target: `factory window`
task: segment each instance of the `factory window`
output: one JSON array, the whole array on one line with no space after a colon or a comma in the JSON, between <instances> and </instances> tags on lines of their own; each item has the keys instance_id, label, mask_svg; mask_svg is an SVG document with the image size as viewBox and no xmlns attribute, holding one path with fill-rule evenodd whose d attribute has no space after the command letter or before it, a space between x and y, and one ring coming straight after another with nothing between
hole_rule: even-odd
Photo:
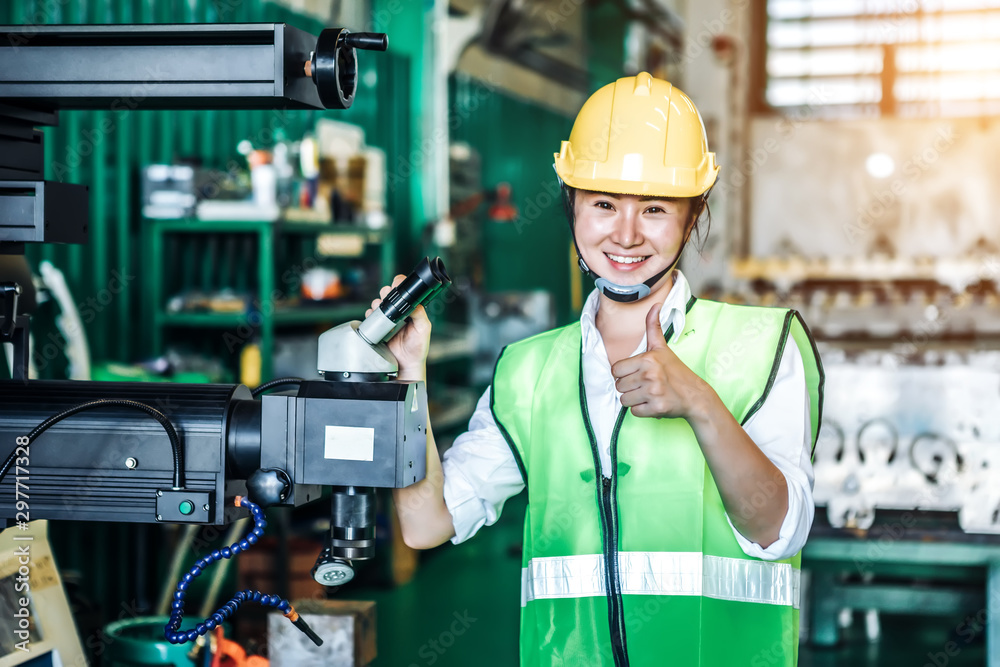
<instances>
[{"instance_id":1,"label":"factory window","mask_svg":"<svg viewBox=\"0 0 1000 667\"><path fill-rule=\"evenodd\" d=\"M767 27L759 33L756 52L764 56L757 59L758 91L764 90L754 107L789 112L806 109L820 116L884 116L915 117L992 115L1000 113L1000 0L768 0L756 3L755 25Z\"/></svg>"}]
</instances>

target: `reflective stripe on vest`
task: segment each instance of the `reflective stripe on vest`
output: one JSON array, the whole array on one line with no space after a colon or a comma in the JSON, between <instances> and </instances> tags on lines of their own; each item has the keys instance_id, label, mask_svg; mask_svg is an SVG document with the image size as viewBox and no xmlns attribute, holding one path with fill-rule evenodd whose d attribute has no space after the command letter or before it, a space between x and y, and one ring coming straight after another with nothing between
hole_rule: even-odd
<instances>
[{"instance_id":1,"label":"reflective stripe on vest","mask_svg":"<svg viewBox=\"0 0 1000 667\"><path fill-rule=\"evenodd\" d=\"M622 593L628 595L699 595L715 599L799 607L800 571L787 563L771 562L720 557L693 552L618 552ZM542 599L602 596L606 594L603 556L599 554L532 558L522 572L522 607L533 600Z\"/></svg>"}]
</instances>

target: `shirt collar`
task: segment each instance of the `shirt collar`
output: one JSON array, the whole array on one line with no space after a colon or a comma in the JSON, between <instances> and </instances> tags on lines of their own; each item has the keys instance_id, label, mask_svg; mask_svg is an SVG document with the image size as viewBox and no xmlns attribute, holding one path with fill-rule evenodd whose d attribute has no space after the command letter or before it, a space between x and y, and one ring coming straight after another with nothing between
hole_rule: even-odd
<instances>
[{"instance_id":1,"label":"shirt collar","mask_svg":"<svg viewBox=\"0 0 1000 667\"><path fill-rule=\"evenodd\" d=\"M672 323L674 328L671 342L675 342L681 334L684 328L686 320L686 307L692 296L690 286L684 275L679 269L675 269L673 273L674 283L665 300L659 315L661 331L665 332ZM582 310L580 318L584 345L588 345L590 341L594 340L594 336L600 337L596 324L596 317L600 304L600 295L598 289L594 289L589 296ZM646 350L645 332L638 351ZM650 307L655 303L650 300Z\"/></svg>"}]
</instances>

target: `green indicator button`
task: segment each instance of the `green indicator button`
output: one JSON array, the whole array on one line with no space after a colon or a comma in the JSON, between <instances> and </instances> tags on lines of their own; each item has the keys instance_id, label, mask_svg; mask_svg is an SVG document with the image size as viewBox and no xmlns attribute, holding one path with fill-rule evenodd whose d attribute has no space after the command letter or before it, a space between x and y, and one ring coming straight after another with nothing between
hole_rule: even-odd
<instances>
[{"instance_id":1,"label":"green indicator button","mask_svg":"<svg viewBox=\"0 0 1000 667\"><path fill-rule=\"evenodd\" d=\"M188 500L183 500L179 505L179 509L180 513L184 515L188 515L192 514L195 508L194 504Z\"/></svg>"}]
</instances>

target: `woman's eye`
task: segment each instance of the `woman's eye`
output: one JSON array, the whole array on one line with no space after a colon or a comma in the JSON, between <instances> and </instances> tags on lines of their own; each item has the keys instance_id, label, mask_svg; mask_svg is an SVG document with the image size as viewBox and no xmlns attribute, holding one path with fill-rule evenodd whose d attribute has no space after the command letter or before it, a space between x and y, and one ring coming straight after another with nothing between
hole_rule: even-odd
<instances>
[{"instance_id":1,"label":"woman's eye","mask_svg":"<svg viewBox=\"0 0 1000 667\"><path fill-rule=\"evenodd\" d=\"M662 208L657 206L653 206L648 208L646 212L651 213L657 214L661 213L665 213L665 210Z\"/></svg>"},{"instance_id":2,"label":"woman's eye","mask_svg":"<svg viewBox=\"0 0 1000 667\"><path fill-rule=\"evenodd\" d=\"M606 201L599 201L595 203L595 207L601 208L605 210L614 210L614 209L611 203Z\"/></svg>"}]
</instances>

